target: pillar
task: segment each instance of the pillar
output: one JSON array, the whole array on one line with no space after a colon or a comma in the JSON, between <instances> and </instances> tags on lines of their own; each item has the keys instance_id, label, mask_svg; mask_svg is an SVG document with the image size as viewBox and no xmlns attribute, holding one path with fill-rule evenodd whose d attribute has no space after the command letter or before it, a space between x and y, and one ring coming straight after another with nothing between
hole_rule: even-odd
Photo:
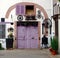
<instances>
[{"instance_id":1,"label":"pillar","mask_svg":"<svg viewBox=\"0 0 60 58\"><path fill-rule=\"evenodd\" d=\"M60 19L58 19L58 53L60 53Z\"/></svg>"}]
</instances>

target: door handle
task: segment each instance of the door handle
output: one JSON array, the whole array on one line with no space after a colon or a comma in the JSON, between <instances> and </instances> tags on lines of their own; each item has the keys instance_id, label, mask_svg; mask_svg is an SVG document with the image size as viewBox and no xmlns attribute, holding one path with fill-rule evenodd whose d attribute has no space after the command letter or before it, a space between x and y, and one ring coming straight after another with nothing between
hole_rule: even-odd
<instances>
[{"instance_id":1,"label":"door handle","mask_svg":"<svg viewBox=\"0 0 60 58\"><path fill-rule=\"evenodd\" d=\"M25 40L25 38L22 39Z\"/></svg>"},{"instance_id":2,"label":"door handle","mask_svg":"<svg viewBox=\"0 0 60 58\"><path fill-rule=\"evenodd\" d=\"M35 37L31 38L34 39L34 38Z\"/></svg>"},{"instance_id":3,"label":"door handle","mask_svg":"<svg viewBox=\"0 0 60 58\"><path fill-rule=\"evenodd\" d=\"M40 41L40 36L39 39Z\"/></svg>"}]
</instances>

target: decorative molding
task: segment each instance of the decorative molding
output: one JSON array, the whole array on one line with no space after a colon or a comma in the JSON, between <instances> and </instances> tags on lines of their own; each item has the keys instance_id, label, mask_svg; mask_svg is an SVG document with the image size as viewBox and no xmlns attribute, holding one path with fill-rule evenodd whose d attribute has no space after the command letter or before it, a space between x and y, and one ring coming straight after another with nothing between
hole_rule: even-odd
<instances>
[{"instance_id":1,"label":"decorative molding","mask_svg":"<svg viewBox=\"0 0 60 58\"><path fill-rule=\"evenodd\" d=\"M23 20L23 16L22 15L18 15L17 18L18 22L19 21Z\"/></svg>"}]
</instances>

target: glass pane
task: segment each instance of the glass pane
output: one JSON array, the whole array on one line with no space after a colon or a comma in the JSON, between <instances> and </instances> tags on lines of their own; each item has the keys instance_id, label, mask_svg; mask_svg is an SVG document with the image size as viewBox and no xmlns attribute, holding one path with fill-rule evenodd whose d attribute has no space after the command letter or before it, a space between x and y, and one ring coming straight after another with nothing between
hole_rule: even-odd
<instances>
[{"instance_id":1,"label":"glass pane","mask_svg":"<svg viewBox=\"0 0 60 58\"><path fill-rule=\"evenodd\" d=\"M5 38L5 25L0 25L0 39Z\"/></svg>"}]
</instances>

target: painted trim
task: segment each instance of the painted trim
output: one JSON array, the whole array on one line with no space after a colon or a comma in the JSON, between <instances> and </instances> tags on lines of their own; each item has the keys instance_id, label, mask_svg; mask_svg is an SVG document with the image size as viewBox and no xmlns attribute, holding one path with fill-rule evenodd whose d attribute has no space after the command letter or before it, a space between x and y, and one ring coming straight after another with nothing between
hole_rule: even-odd
<instances>
[{"instance_id":1,"label":"painted trim","mask_svg":"<svg viewBox=\"0 0 60 58\"><path fill-rule=\"evenodd\" d=\"M9 24L13 22L11 22L0 22L0 24Z\"/></svg>"},{"instance_id":2,"label":"painted trim","mask_svg":"<svg viewBox=\"0 0 60 58\"><path fill-rule=\"evenodd\" d=\"M41 22L38 22L38 48L40 48L40 42L39 38L41 38L40 34L41 35L40 33L42 32L40 31L41 29Z\"/></svg>"},{"instance_id":3,"label":"painted trim","mask_svg":"<svg viewBox=\"0 0 60 58\"><path fill-rule=\"evenodd\" d=\"M13 47L16 48L17 48L17 21L15 21L14 24L14 40Z\"/></svg>"}]
</instances>

